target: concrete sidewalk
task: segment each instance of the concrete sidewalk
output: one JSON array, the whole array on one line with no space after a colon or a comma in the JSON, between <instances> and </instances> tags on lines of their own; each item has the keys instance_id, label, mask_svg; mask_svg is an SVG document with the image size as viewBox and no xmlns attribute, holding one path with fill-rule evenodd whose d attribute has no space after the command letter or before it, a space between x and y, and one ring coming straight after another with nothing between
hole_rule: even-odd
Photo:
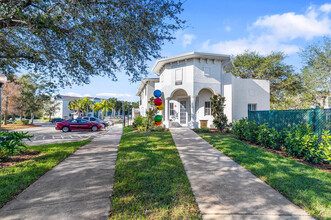
<instances>
[{"instance_id":1,"label":"concrete sidewalk","mask_svg":"<svg viewBox=\"0 0 331 220\"><path fill-rule=\"evenodd\" d=\"M110 207L110 198L112 191L113 180L118 147L122 133L122 125L117 124L112 127L101 137L96 138L90 143L80 148L72 155L44 175L0 210L0 219L4 220L7 219L42 220L91 219L108 219L108 214Z\"/></svg>"},{"instance_id":2,"label":"concrete sidewalk","mask_svg":"<svg viewBox=\"0 0 331 220\"><path fill-rule=\"evenodd\" d=\"M314 219L300 208L292 203L271 187L213 147L207 142L188 128L172 128L171 132L183 163L193 191L204 219L263 219Z\"/></svg>"}]
</instances>

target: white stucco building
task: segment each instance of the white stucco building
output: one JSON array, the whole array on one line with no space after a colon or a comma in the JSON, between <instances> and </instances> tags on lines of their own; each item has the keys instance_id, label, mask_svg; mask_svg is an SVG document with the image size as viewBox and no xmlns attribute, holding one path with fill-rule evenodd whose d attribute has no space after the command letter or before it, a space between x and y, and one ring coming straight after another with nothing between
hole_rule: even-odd
<instances>
[{"instance_id":1,"label":"white stucco building","mask_svg":"<svg viewBox=\"0 0 331 220\"><path fill-rule=\"evenodd\" d=\"M61 118L66 119L79 117L78 116L76 111L76 115L73 110L69 110L68 107L69 102L76 99L82 99L82 97L78 97L62 95L55 95L51 98L57 103L58 103L58 108L56 112L55 110L53 117L56 118ZM101 99L99 98L89 97L91 101L92 101L96 103L101 102ZM95 116L94 109L87 114L90 116Z\"/></svg>"},{"instance_id":2,"label":"white stucco building","mask_svg":"<svg viewBox=\"0 0 331 220\"><path fill-rule=\"evenodd\" d=\"M227 115L229 122L240 119L248 116L248 107L252 110L270 110L270 98L269 81L237 78L226 72L233 67L233 63L229 55L194 52L189 53L163 59L157 60L152 69L152 71L160 78L147 78L142 80L136 95L140 97L140 114L146 117L146 110L149 108L148 101L153 95L154 90L158 89L163 92L162 99L166 109L158 113L163 115L163 123L166 127L185 126L192 128L201 127L204 123L209 127L213 127L213 118L211 114L210 101L211 95L220 93L226 100L225 114Z\"/></svg>"}]
</instances>

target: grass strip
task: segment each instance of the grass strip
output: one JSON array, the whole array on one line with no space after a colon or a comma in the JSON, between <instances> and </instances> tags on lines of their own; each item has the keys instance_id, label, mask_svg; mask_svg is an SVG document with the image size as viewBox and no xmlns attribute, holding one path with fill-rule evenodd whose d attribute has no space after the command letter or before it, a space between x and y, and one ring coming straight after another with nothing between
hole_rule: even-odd
<instances>
[{"instance_id":1,"label":"grass strip","mask_svg":"<svg viewBox=\"0 0 331 220\"><path fill-rule=\"evenodd\" d=\"M152 132L148 138L147 145L145 145L146 133L144 132L133 131L132 128L126 127L118 150L111 210L111 219L202 219L198 207L191 189L191 187L170 132Z\"/></svg>"},{"instance_id":2,"label":"grass strip","mask_svg":"<svg viewBox=\"0 0 331 220\"><path fill-rule=\"evenodd\" d=\"M63 143L43 145L31 146L28 147L27 150L32 151L36 151L40 152L40 156L23 162L10 167L0 169L0 207L1 207L26 188L39 178L41 176L74 152L80 147L90 142L91 140Z\"/></svg>"},{"instance_id":3,"label":"grass strip","mask_svg":"<svg viewBox=\"0 0 331 220\"><path fill-rule=\"evenodd\" d=\"M331 218L331 173L308 166L287 158L257 147L252 146L236 139L229 134L215 133L200 133L199 135L216 148L253 173L265 182L277 190L297 205L303 208L311 215L318 218Z\"/></svg>"}]
</instances>

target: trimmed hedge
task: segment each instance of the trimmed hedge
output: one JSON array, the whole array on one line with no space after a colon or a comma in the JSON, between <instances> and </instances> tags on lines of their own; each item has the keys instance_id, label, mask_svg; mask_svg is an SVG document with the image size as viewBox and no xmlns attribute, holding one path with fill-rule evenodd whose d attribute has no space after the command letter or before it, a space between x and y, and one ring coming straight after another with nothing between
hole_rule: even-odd
<instances>
[{"instance_id":1,"label":"trimmed hedge","mask_svg":"<svg viewBox=\"0 0 331 220\"><path fill-rule=\"evenodd\" d=\"M286 152L291 156L299 158L303 158L314 163L318 163L322 162L329 163L331 162L331 136L329 131L324 131L322 136L320 137L312 132L310 125L304 125L302 124L289 130L277 131L276 129L268 127L268 124L259 125L256 123L250 121L249 122L247 118L236 121L233 125L232 133L239 139L248 141L262 145L264 147L270 148L278 150L282 150Z\"/></svg>"}]
</instances>

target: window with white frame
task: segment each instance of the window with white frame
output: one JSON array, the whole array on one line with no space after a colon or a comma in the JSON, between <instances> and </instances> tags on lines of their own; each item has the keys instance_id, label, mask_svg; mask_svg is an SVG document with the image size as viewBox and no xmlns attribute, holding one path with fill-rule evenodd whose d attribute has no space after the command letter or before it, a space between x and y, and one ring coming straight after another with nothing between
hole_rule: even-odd
<instances>
[{"instance_id":1,"label":"window with white frame","mask_svg":"<svg viewBox=\"0 0 331 220\"><path fill-rule=\"evenodd\" d=\"M170 116L174 116L175 115L174 104L175 103L170 103L170 107L169 110L170 108L169 114L170 112Z\"/></svg>"},{"instance_id":2,"label":"window with white frame","mask_svg":"<svg viewBox=\"0 0 331 220\"><path fill-rule=\"evenodd\" d=\"M183 77L183 73L182 68L180 69L176 69L175 72L175 85L182 85Z\"/></svg>"},{"instance_id":3,"label":"window with white frame","mask_svg":"<svg viewBox=\"0 0 331 220\"><path fill-rule=\"evenodd\" d=\"M205 109L204 113L205 117L207 115L211 115L211 102L210 101L206 101L205 104L205 106L204 111Z\"/></svg>"},{"instance_id":4,"label":"window with white frame","mask_svg":"<svg viewBox=\"0 0 331 220\"><path fill-rule=\"evenodd\" d=\"M248 111L256 111L257 109L257 104L248 104Z\"/></svg>"}]
</instances>

